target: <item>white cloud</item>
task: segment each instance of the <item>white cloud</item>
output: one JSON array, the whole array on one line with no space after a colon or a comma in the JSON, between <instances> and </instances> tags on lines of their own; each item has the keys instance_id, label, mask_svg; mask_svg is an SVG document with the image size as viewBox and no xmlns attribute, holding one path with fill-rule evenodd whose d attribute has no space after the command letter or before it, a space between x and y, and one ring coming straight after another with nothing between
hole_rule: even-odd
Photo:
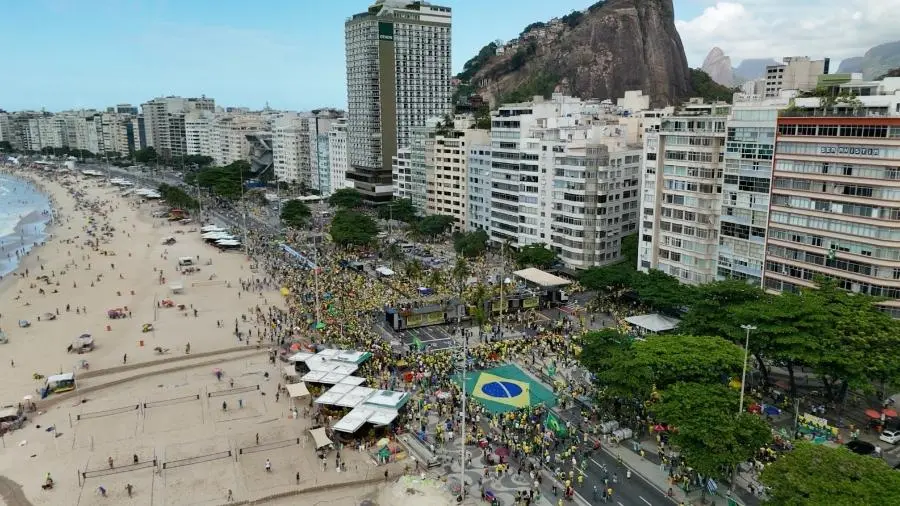
<instances>
[{"instance_id":1,"label":"white cloud","mask_svg":"<svg viewBox=\"0 0 900 506\"><path fill-rule=\"evenodd\" d=\"M815 58L831 57L835 70L840 60L853 56L862 56L871 46L900 39L896 24L900 17L900 0L743 0L710 2L703 12L693 19L675 21L685 47L689 63L694 67L699 66L711 48L718 45L737 65L742 59L772 57L778 60L786 56L808 56Z\"/></svg>"}]
</instances>

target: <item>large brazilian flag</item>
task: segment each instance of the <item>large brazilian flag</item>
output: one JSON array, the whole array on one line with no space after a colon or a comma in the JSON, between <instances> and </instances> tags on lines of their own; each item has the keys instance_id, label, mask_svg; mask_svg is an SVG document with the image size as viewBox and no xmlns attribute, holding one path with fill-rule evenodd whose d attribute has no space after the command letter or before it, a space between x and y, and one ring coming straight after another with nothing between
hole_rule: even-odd
<instances>
[{"instance_id":1,"label":"large brazilian flag","mask_svg":"<svg viewBox=\"0 0 900 506\"><path fill-rule=\"evenodd\" d=\"M551 411L546 416L544 424L547 429L552 431L559 437L567 437L567 430L565 425L561 419Z\"/></svg>"}]
</instances>

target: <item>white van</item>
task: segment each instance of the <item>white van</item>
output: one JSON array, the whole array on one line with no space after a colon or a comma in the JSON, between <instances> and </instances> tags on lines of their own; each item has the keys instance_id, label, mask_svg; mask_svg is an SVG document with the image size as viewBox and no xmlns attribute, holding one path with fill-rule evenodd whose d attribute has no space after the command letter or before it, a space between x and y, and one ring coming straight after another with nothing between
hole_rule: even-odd
<instances>
[{"instance_id":1,"label":"white van","mask_svg":"<svg viewBox=\"0 0 900 506\"><path fill-rule=\"evenodd\" d=\"M183 267L186 266L190 266L194 265L195 260L191 257L180 257L178 260L178 265Z\"/></svg>"}]
</instances>

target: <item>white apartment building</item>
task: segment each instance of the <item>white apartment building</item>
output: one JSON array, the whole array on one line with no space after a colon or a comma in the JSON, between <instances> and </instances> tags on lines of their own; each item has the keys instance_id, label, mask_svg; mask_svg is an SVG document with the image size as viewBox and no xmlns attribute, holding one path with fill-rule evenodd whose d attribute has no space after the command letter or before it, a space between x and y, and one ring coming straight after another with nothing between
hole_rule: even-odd
<instances>
[{"instance_id":1,"label":"white apartment building","mask_svg":"<svg viewBox=\"0 0 900 506\"><path fill-rule=\"evenodd\" d=\"M451 9L422 1L410 2L403 0L377 0L367 11L353 16L345 22L345 38L348 98L348 147L350 167L348 176L369 203L382 203L390 200L393 190L391 168L398 149L410 146L415 128L423 125L428 118L441 117L451 112Z\"/></svg>"},{"instance_id":2,"label":"white apartment building","mask_svg":"<svg viewBox=\"0 0 900 506\"><path fill-rule=\"evenodd\" d=\"M213 157L216 165L224 166L239 160L249 160L250 142L247 138L247 134L255 132L261 128L262 122L261 116L256 113L238 113L217 115L213 122L213 129L211 138L213 147Z\"/></svg>"},{"instance_id":3,"label":"white apartment building","mask_svg":"<svg viewBox=\"0 0 900 506\"><path fill-rule=\"evenodd\" d=\"M185 114L198 110L215 111L215 100L204 97L198 98L187 98L170 96L156 98L141 105L145 128L145 142L148 147L153 146L159 155L166 159L186 155L186 135Z\"/></svg>"},{"instance_id":4,"label":"white apartment building","mask_svg":"<svg viewBox=\"0 0 900 506\"><path fill-rule=\"evenodd\" d=\"M325 111L313 111L313 117L309 119L308 124L307 139L309 155L309 187L323 195L330 195L332 191L330 165L330 159L328 149L328 133L331 127L338 119L337 113L325 109Z\"/></svg>"},{"instance_id":5,"label":"white apartment building","mask_svg":"<svg viewBox=\"0 0 900 506\"><path fill-rule=\"evenodd\" d=\"M627 142L634 135L618 124L617 108L609 101L584 101L555 92L549 101L537 96L532 102L503 105L492 114L490 186L490 240L495 243L507 243L516 248L534 244L548 244L569 268L579 269L609 264L621 259L621 237L637 229L639 181L641 147ZM469 192L470 202L476 194Z\"/></svg>"},{"instance_id":6,"label":"white apartment building","mask_svg":"<svg viewBox=\"0 0 900 506\"><path fill-rule=\"evenodd\" d=\"M811 91L817 87L819 76L828 74L830 61L827 57L821 60L813 60L805 56L785 57L782 64L767 66L765 77L765 97L778 97L783 90Z\"/></svg>"},{"instance_id":7,"label":"white apartment building","mask_svg":"<svg viewBox=\"0 0 900 506\"><path fill-rule=\"evenodd\" d=\"M483 230L487 233L490 229L491 197L491 145L489 141L484 143L471 143L467 145L467 186L466 190L468 203L467 214L467 231Z\"/></svg>"},{"instance_id":8,"label":"white apartment building","mask_svg":"<svg viewBox=\"0 0 900 506\"><path fill-rule=\"evenodd\" d=\"M392 193L395 198L400 199L408 199L415 202L417 196L420 200L423 195L418 195L413 191L412 160L412 148L400 148L392 159Z\"/></svg>"},{"instance_id":9,"label":"white apartment building","mask_svg":"<svg viewBox=\"0 0 900 506\"><path fill-rule=\"evenodd\" d=\"M0 142L4 141L7 142L12 143L13 137L11 130L12 130L10 116L8 113L0 111Z\"/></svg>"},{"instance_id":10,"label":"white apartment building","mask_svg":"<svg viewBox=\"0 0 900 506\"><path fill-rule=\"evenodd\" d=\"M705 104L700 100L692 100L672 116L662 118L658 133L645 132L643 183L638 244L638 269L646 272L651 269L657 269L690 284L707 283L716 280L717 266L717 248L719 236L719 217L722 207L722 170L725 149L726 127L730 106L726 104Z\"/></svg>"},{"instance_id":11,"label":"white apartment building","mask_svg":"<svg viewBox=\"0 0 900 506\"><path fill-rule=\"evenodd\" d=\"M463 231L468 230L468 145L485 145L490 143L490 131L471 128L474 122L471 118L462 117L455 120L453 127L446 126L436 131L431 145L432 151L426 154L426 213L452 216L455 220L454 230Z\"/></svg>"},{"instance_id":12,"label":"white apartment building","mask_svg":"<svg viewBox=\"0 0 900 506\"><path fill-rule=\"evenodd\" d=\"M207 156L214 158L215 147L213 145L212 134L215 116L213 112L206 110L199 110L186 113L184 122L185 128L185 137L186 155Z\"/></svg>"},{"instance_id":13,"label":"white apartment building","mask_svg":"<svg viewBox=\"0 0 900 506\"><path fill-rule=\"evenodd\" d=\"M331 192L348 187L353 188L352 183L345 178L349 167L348 156L347 131L347 118L339 118L332 124L328 134L329 166L330 174Z\"/></svg>"},{"instance_id":14,"label":"white apartment building","mask_svg":"<svg viewBox=\"0 0 900 506\"><path fill-rule=\"evenodd\" d=\"M309 185L311 179L309 153L309 123L312 113L294 113L286 114L274 121L273 142L273 167L277 180L295 184L305 183Z\"/></svg>"},{"instance_id":15,"label":"white apartment building","mask_svg":"<svg viewBox=\"0 0 900 506\"><path fill-rule=\"evenodd\" d=\"M726 142L723 166L722 199L717 260L718 266L717 279L742 279L754 285L761 285L765 253L766 230L768 219L776 127L778 112L789 105L790 100L787 96L766 98L759 95L736 94L726 125Z\"/></svg>"}]
</instances>

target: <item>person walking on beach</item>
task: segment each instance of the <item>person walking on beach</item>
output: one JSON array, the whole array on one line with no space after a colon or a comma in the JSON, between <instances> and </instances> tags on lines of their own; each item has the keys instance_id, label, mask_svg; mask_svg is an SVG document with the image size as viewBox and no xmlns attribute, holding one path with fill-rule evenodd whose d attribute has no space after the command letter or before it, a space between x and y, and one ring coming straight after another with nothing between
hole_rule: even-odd
<instances>
[{"instance_id":1,"label":"person walking on beach","mask_svg":"<svg viewBox=\"0 0 900 506\"><path fill-rule=\"evenodd\" d=\"M125 489L129 497L132 497L133 493L133 485L129 483L127 485L126 483Z\"/></svg>"},{"instance_id":2,"label":"person walking on beach","mask_svg":"<svg viewBox=\"0 0 900 506\"><path fill-rule=\"evenodd\" d=\"M231 489L228 489L227 491L227 495L226 499L228 502L232 502L234 500L233 495L233 493Z\"/></svg>"},{"instance_id":3,"label":"person walking on beach","mask_svg":"<svg viewBox=\"0 0 900 506\"><path fill-rule=\"evenodd\" d=\"M271 472L271 463L269 459L267 458L265 462L265 468L266 472Z\"/></svg>"},{"instance_id":4,"label":"person walking on beach","mask_svg":"<svg viewBox=\"0 0 900 506\"><path fill-rule=\"evenodd\" d=\"M112 457L110 455L108 458L108 464L110 469L112 469L114 466L114 462Z\"/></svg>"},{"instance_id":5,"label":"person walking on beach","mask_svg":"<svg viewBox=\"0 0 900 506\"><path fill-rule=\"evenodd\" d=\"M127 353L123 355L123 364L127 364Z\"/></svg>"}]
</instances>

